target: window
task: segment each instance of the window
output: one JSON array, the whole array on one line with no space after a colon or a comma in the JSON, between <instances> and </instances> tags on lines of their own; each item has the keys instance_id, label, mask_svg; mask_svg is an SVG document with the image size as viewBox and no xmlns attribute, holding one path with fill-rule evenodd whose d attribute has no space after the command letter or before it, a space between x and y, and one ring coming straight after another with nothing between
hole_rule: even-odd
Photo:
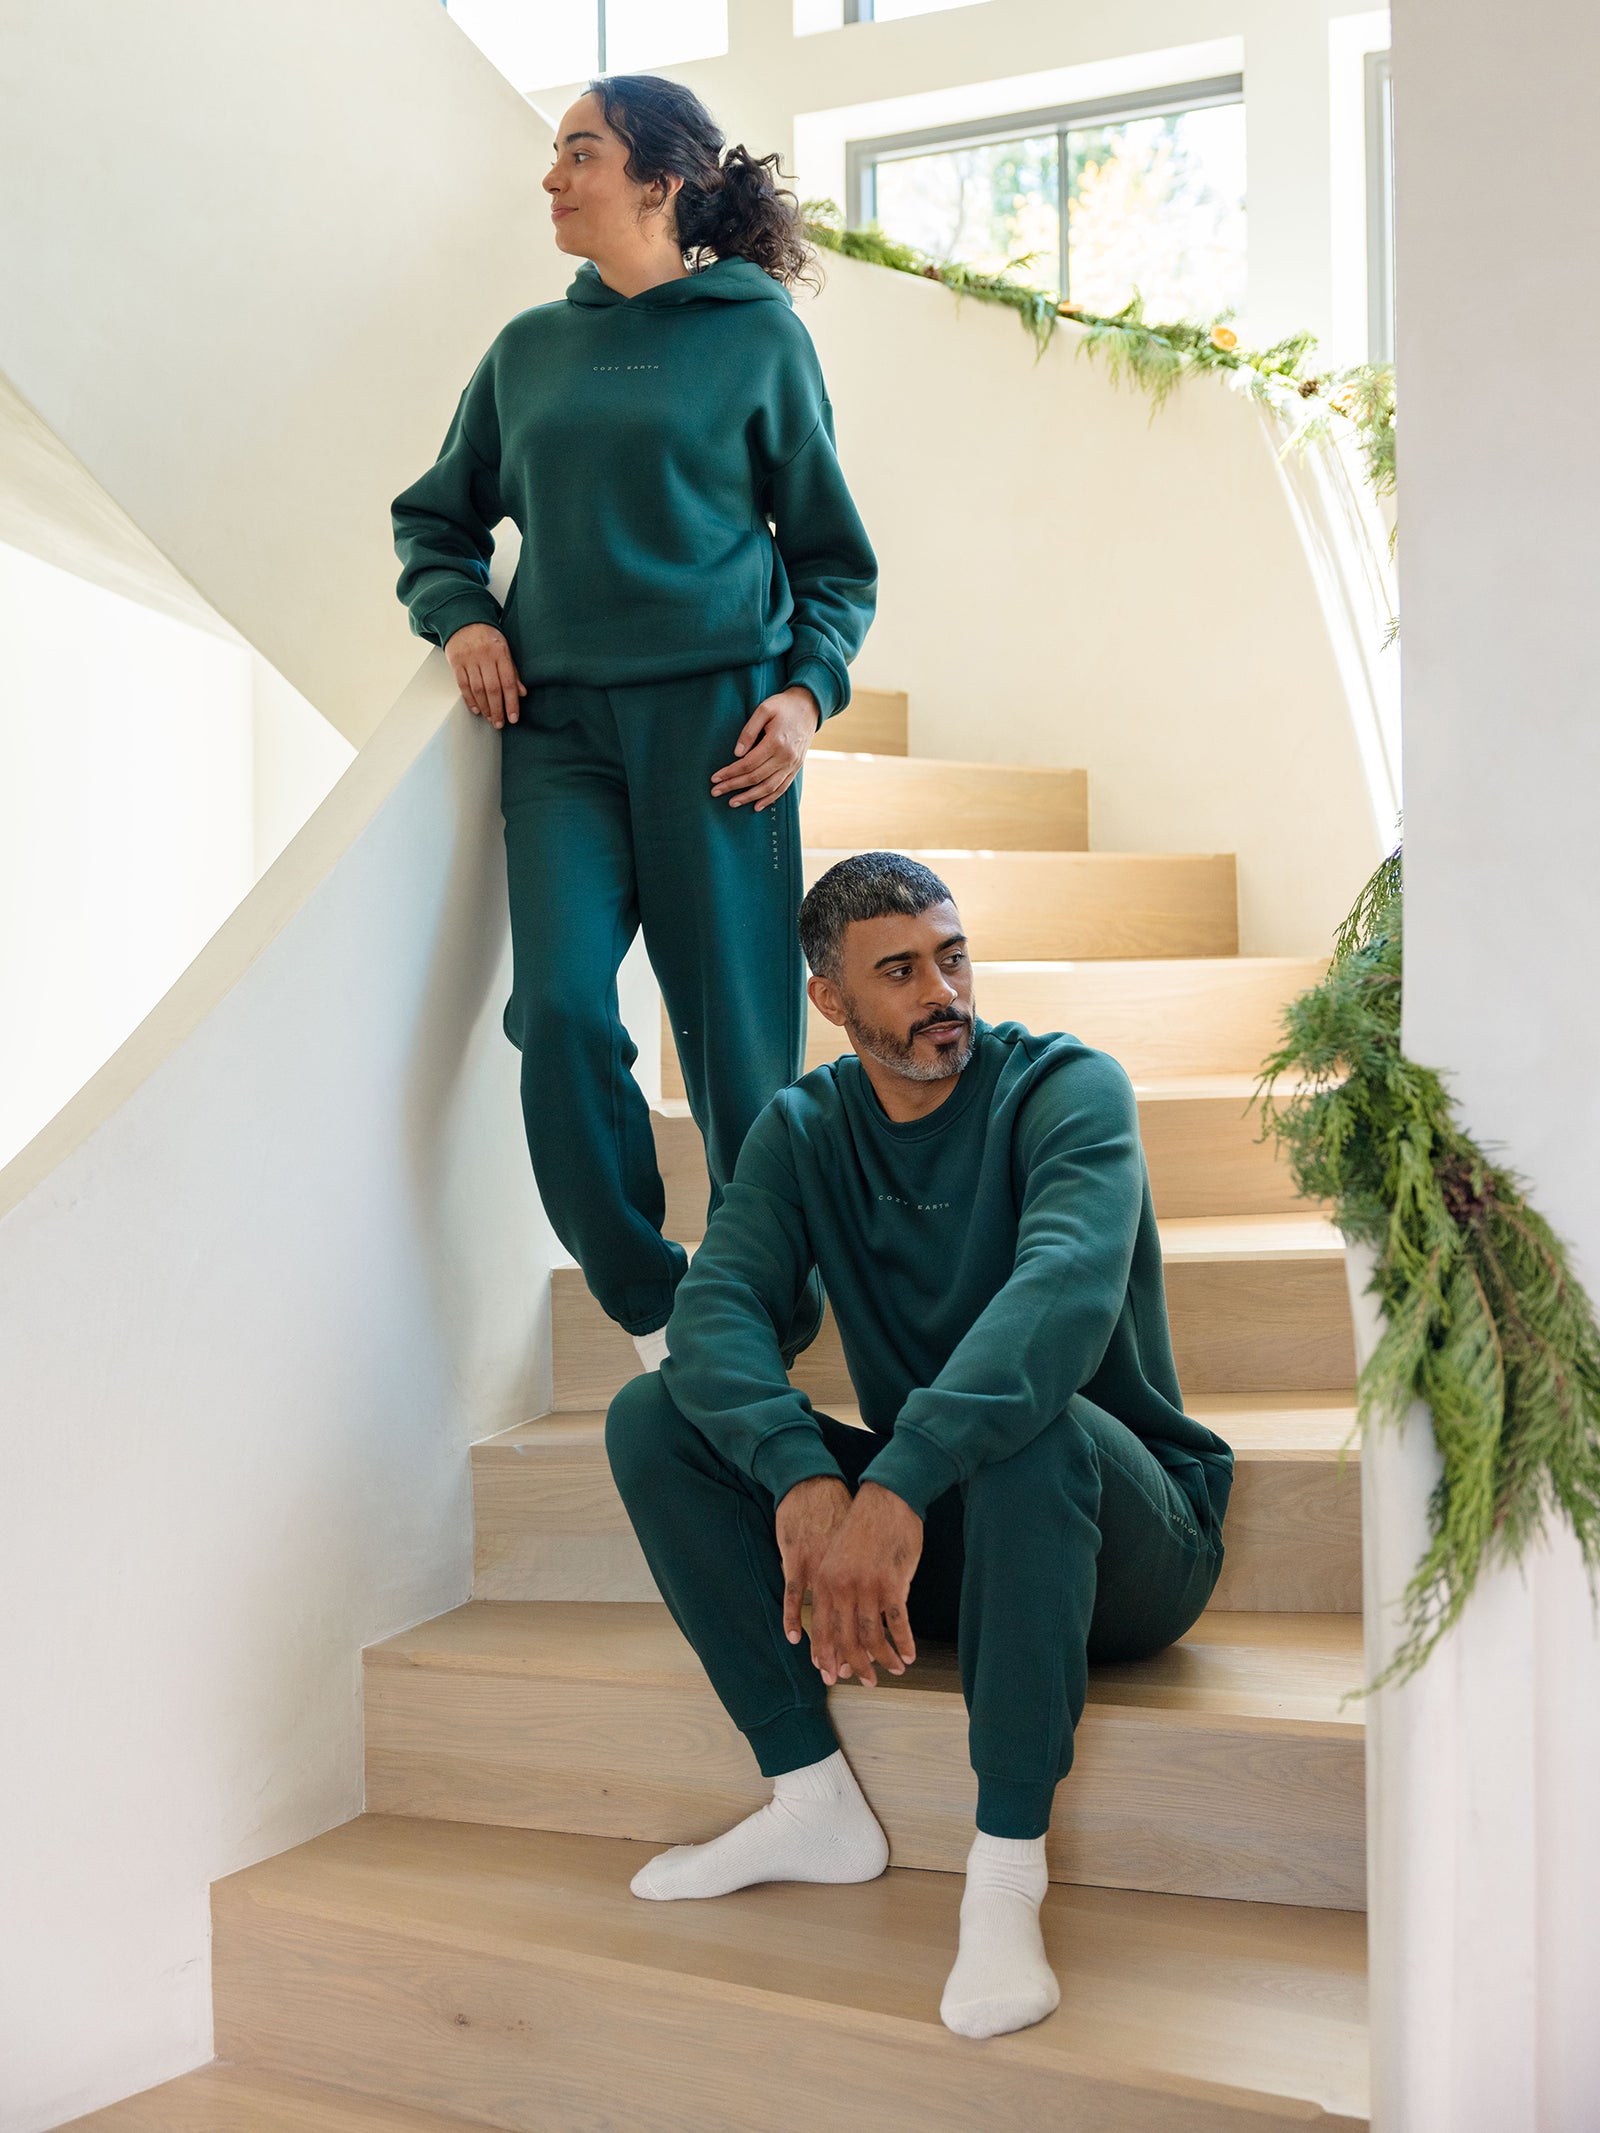
<instances>
[{"instance_id":1,"label":"window","mask_svg":"<svg viewBox=\"0 0 1600 2133\"><path fill-rule=\"evenodd\" d=\"M1158 91L850 144L848 154L849 220L877 220L890 235L944 261L960 261L991 272L1006 268L1036 286L1060 291L1094 312L1115 313L1138 290L1151 317L1208 316L1242 306L1245 293L1244 117L1241 78L1233 75Z\"/></svg>"},{"instance_id":2,"label":"window","mask_svg":"<svg viewBox=\"0 0 1600 2133\"><path fill-rule=\"evenodd\" d=\"M972 0L843 0L843 20L844 24L898 19L940 11L963 5L972 4Z\"/></svg>"},{"instance_id":3,"label":"window","mask_svg":"<svg viewBox=\"0 0 1600 2133\"><path fill-rule=\"evenodd\" d=\"M638 71L724 53L727 49L727 0L575 0L571 8L529 7L524 0L444 0L452 18L503 74L521 89L579 81L598 73Z\"/></svg>"},{"instance_id":4,"label":"window","mask_svg":"<svg viewBox=\"0 0 1600 2133\"><path fill-rule=\"evenodd\" d=\"M1368 53L1365 59L1366 114L1365 118L1368 300L1368 361L1374 364L1393 363L1395 294L1394 263L1393 98L1391 53L1387 50Z\"/></svg>"}]
</instances>

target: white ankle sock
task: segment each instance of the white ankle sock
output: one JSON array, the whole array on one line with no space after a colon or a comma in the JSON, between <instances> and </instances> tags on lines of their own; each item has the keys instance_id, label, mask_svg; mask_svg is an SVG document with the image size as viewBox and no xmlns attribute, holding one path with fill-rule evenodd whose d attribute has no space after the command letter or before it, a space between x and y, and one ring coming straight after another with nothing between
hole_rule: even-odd
<instances>
[{"instance_id":1,"label":"white ankle sock","mask_svg":"<svg viewBox=\"0 0 1600 2133\"><path fill-rule=\"evenodd\" d=\"M668 1352L665 1327L646 1334L633 1334L631 1338L643 1368L647 1372L659 1370L661 1362L667 1357Z\"/></svg>"},{"instance_id":2,"label":"white ankle sock","mask_svg":"<svg viewBox=\"0 0 1600 2133\"><path fill-rule=\"evenodd\" d=\"M888 1860L887 1840L840 1750L823 1760L774 1779L774 1799L721 1836L705 1843L675 1846L651 1860L632 1878L633 1894L655 1900L715 1897L752 1884L773 1881L844 1883L870 1880L883 1872Z\"/></svg>"},{"instance_id":3,"label":"white ankle sock","mask_svg":"<svg viewBox=\"0 0 1600 2133\"><path fill-rule=\"evenodd\" d=\"M1060 1988L1047 1960L1039 1925L1039 1909L1048 1885L1044 1838L1017 1841L978 1833L969 1853L960 1916L959 1952L941 1999L941 2018L947 2027L967 2037L982 2038L1026 2027L1044 2018L1059 2005Z\"/></svg>"}]
</instances>

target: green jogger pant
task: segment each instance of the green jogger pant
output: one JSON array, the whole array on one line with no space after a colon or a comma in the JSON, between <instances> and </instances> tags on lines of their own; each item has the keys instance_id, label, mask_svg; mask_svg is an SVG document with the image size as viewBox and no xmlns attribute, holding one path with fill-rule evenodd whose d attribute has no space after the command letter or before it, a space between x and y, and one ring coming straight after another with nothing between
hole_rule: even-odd
<instances>
[{"instance_id":1,"label":"green jogger pant","mask_svg":"<svg viewBox=\"0 0 1600 2133\"><path fill-rule=\"evenodd\" d=\"M502 794L514 969L503 1027L522 1053L521 1100L535 1179L552 1226L606 1312L632 1334L664 1326L686 1261L680 1246L663 1238L664 1200L647 1103L631 1073L638 1051L619 1018L616 971L640 926L677 1042L690 1108L705 1141L714 1208L753 1117L803 1066L805 974L795 928L802 888L798 780L765 811L710 796L711 774L733 760L734 741L753 708L782 686L783 661L772 658L748 667L672 680L610 687L530 683L516 723L502 728Z\"/></svg>"},{"instance_id":2,"label":"green jogger pant","mask_svg":"<svg viewBox=\"0 0 1600 2133\"><path fill-rule=\"evenodd\" d=\"M1206 1512L1127 1427L1080 1395L1018 1453L984 1467L928 1505L922 1556L907 1599L913 1637L956 1642L978 1789L977 1827L995 1837L1032 1838L1047 1831L1056 1784L1068 1771L1086 1694L1088 1664L1150 1657L1185 1633L1205 1608L1221 1568L1222 1550L1201 1537ZM609 1407L606 1438L612 1471L658 1587L733 1721L749 1740L763 1774L772 1776L819 1761L837 1748L822 1681L805 1645L790 1646L782 1631L783 1578L771 1495L721 1456L677 1408L656 1372L630 1379ZM818 1415L823 1436L852 1488L883 1437Z\"/></svg>"}]
</instances>

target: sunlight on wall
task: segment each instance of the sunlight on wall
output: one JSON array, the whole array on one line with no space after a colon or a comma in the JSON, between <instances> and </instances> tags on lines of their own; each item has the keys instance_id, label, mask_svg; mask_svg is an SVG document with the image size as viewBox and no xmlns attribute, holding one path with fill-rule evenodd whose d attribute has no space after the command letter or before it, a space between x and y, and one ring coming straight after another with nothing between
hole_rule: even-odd
<instances>
[{"instance_id":1,"label":"sunlight on wall","mask_svg":"<svg viewBox=\"0 0 1600 2133\"><path fill-rule=\"evenodd\" d=\"M338 776L354 751L243 644L160 613L0 544L0 1163L12 1156L108 1058L183 970Z\"/></svg>"}]
</instances>

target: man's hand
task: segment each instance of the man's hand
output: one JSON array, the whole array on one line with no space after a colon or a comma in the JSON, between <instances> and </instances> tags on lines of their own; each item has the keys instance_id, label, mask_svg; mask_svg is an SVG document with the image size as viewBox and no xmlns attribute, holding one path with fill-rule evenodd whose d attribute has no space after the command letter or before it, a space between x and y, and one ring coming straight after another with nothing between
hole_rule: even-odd
<instances>
[{"instance_id":1,"label":"man's hand","mask_svg":"<svg viewBox=\"0 0 1600 2133\"><path fill-rule=\"evenodd\" d=\"M821 724L820 707L810 688L797 684L763 700L748 719L735 744L735 761L716 771L711 782L712 798L728 798L731 807L753 804L757 813L774 803L793 781L802 766L807 748Z\"/></svg>"},{"instance_id":2,"label":"man's hand","mask_svg":"<svg viewBox=\"0 0 1600 2133\"><path fill-rule=\"evenodd\" d=\"M836 1531L819 1568L812 1573L811 1655L828 1685L853 1674L867 1686L875 1686L877 1665L898 1677L916 1658L905 1601L923 1546L923 1521L896 1493L864 1481Z\"/></svg>"},{"instance_id":3,"label":"man's hand","mask_svg":"<svg viewBox=\"0 0 1600 2133\"><path fill-rule=\"evenodd\" d=\"M835 1534L852 1507L849 1487L839 1477L817 1476L794 1485L776 1505L776 1533L785 1578L784 1627L789 1643L797 1643L802 1635L801 1608L807 1592Z\"/></svg>"}]
</instances>

